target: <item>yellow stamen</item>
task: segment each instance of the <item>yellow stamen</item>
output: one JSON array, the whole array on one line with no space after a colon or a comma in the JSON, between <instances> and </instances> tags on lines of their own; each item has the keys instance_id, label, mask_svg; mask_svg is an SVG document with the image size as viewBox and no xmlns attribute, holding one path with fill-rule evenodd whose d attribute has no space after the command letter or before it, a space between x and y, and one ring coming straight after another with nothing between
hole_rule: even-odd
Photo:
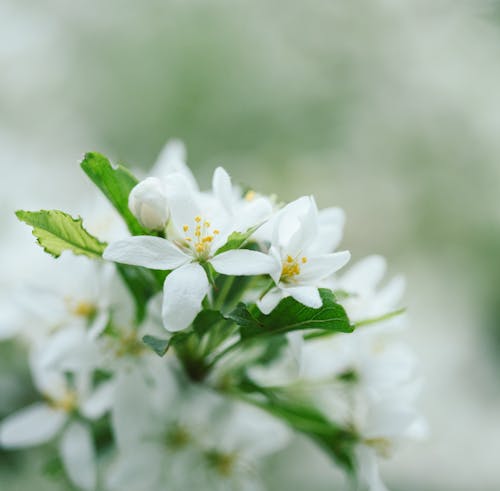
<instances>
[{"instance_id":1,"label":"yellow stamen","mask_svg":"<svg viewBox=\"0 0 500 491\"><path fill-rule=\"evenodd\" d=\"M245 198L245 200L251 202L249 201L253 201L255 199L256 195L255 191L251 190L250 190L246 193Z\"/></svg>"},{"instance_id":2,"label":"yellow stamen","mask_svg":"<svg viewBox=\"0 0 500 491\"><path fill-rule=\"evenodd\" d=\"M188 225L184 225L183 227L183 231L186 232L190 231L189 230L189 226Z\"/></svg>"},{"instance_id":3,"label":"yellow stamen","mask_svg":"<svg viewBox=\"0 0 500 491\"><path fill-rule=\"evenodd\" d=\"M303 264L306 264L308 260L308 258L304 256L301 260Z\"/></svg>"},{"instance_id":4,"label":"yellow stamen","mask_svg":"<svg viewBox=\"0 0 500 491\"><path fill-rule=\"evenodd\" d=\"M202 219L200 216L196 216L195 218L195 222L198 223L200 223Z\"/></svg>"}]
</instances>

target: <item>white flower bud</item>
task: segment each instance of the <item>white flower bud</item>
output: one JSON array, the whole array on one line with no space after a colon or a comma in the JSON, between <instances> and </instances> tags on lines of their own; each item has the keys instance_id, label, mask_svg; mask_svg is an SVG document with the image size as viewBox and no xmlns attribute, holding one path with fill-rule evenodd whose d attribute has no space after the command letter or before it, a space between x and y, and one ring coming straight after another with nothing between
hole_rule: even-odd
<instances>
[{"instance_id":1,"label":"white flower bud","mask_svg":"<svg viewBox=\"0 0 500 491\"><path fill-rule=\"evenodd\" d=\"M134 215L145 228L152 230L163 230L169 218L169 211L165 191L161 182L158 178L153 177L149 177L136 185L130 193L128 202L129 208Z\"/></svg>"}]
</instances>

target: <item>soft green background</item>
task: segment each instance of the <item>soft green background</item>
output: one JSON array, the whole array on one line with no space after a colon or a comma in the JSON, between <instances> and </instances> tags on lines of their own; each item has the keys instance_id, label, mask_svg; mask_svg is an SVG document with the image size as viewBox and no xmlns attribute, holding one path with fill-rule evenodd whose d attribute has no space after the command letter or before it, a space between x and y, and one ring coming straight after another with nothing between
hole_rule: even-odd
<instances>
[{"instance_id":1,"label":"soft green background","mask_svg":"<svg viewBox=\"0 0 500 491\"><path fill-rule=\"evenodd\" d=\"M0 4L0 163L2 172L0 224L6 232L0 266L4 272L0 285L29 275L29 271L13 269L8 257L33 247L10 213L16 208L59 207L79 212L79 199L89 189L76 164L84 150L97 150L147 172L167 137L181 137L188 146L190 164L206 185L214 165L223 164L235 179L287 199L313 192L321 205L341 205L348 216L344 245L358 258L374 252L388 256L391 272L405 272L409 285L407 299L413 321L411 330L403 336L418 351L426 384L421 406L429 418L433 435L428 442L403 448L383 468L391 489L405 491L497 491L500 487L497 458L500 453L500 310L499 303L500 271L500 50L499 3L491 0L453 0L164 1L65 1L3 0ZM266 465L271 490L328 490L340 477L308 444L301 442ZM40 481L39 472L43 449L27 454L0 454L0 490L60 489L53 483ZM4 414L33 398L22 358L7 344L0 352L0 413Z\"/></svg>"}]
</instances>

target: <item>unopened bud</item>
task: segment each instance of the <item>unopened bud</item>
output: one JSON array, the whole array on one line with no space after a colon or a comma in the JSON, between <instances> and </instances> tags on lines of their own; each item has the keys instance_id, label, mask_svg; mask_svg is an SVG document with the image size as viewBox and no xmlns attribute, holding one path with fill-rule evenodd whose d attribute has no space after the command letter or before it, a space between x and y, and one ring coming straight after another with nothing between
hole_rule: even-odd
<instances>
[{"instance_id":1,"label":"unopened bud","mask_svg":"<svg viewBox=\"0 0 500 491\"><path fill-rule=\"evenodd\" d=\"M129 208L134 215L145 228L152 230L163 230L169 218L169 212L166 195L161 181L157 178L153 177L149 177L137 184L130 193L128 202Z\"/></svg>"}]
</instances>

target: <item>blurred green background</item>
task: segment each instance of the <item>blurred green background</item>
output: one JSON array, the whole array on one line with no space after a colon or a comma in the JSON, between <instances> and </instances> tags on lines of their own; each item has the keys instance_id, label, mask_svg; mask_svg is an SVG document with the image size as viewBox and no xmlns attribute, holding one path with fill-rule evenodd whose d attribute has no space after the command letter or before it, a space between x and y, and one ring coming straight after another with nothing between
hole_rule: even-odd
<instances>
[{"instance_id":1,"label":"blurred green background","mask_svg":"<svg viewBox=\"0 0 500 491\"><path fill-rule=\"evenodd\" d=\"M427 442L404 447L383 467L387 482L393 491L497 491L500 487L498 460L500 453L500 260L500 3L490 0L411 0L207 1L122 1L2 0L0 7L0 126L1 204L3 288L29 274L29 268L12 267L9 258L34 247L11 213L16 208L56 207L78 211L79 202L90 189L76 163L85 150L95 150L147 172L167 138L176 137L186 141L190 164L207 185L214 165L223 164L236 180L287 199L311 192L322 206L339 205L348 213L344 244L356 259L373 252L388 256L391 272L404 272L408 279L407 303L412 317L412 329L402 336L417 350L426 382L421 408L429 419L433 436ZM266 477L271 490L333 489L344 489L338 474L308 443L300 442L267 464ZM0 454L0 486L1 490L69 489L38 477L43 457L38 450L26 453ZM34 397L21 355L5 344L0 349L0 417Z\"/></svg>"}]
</instances>

